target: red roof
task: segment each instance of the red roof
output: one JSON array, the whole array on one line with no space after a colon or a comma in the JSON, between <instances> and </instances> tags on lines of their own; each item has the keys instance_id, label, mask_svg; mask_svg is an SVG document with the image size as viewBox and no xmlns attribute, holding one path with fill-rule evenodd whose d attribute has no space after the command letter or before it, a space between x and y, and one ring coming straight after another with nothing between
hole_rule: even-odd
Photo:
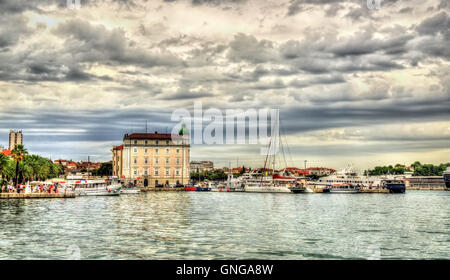
<instances>
[{"instance_id":1,"label":"red roof","mask_svg":"<svg viewBox=\"0 0 450 280\"><path fill-rule=\"evenodd\" d=\"M11 157L11 151L8 149L6 149L2 151L1 154L2 154L9 157L10 155Z\"/></svg>"},{"instance_id":2,"label":"red roof","mask_svg":"<svg viewBox=\"0 0 450 280\"><path fill-rule=\"evenodd\" d=\"M124 145L119 145L121 146L117 146L116 145L115 150L123 150Z\"/></svg>"},{"instance_id":3,"label":"red roof","mask_svg":"<svg viewBox=\"0 0 450 280\"><path fill-rule=\"evenodd\" d=\"M163 133L161 134L155 131L155 133L138 133L126 134L124 135L124 139L165 139L169 140L172 139L172 134L167 133Z\"/></svg>"}]
</instances>

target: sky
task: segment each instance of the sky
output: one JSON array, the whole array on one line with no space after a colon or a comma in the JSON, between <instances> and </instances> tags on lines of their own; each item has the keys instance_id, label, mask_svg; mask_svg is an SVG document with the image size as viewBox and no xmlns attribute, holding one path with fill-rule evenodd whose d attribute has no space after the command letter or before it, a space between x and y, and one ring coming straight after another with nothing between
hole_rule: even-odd
<instances>
[{"instance_id":1,"label":"sky","mask_svg":"<svg viewBox=\"0 0 450 280\"><path fill-rule=\"evenodd\" d=\"M0 0L0 145L7 146L9 129L23 129L25 146L29 151L46 157L79 160L111 161L111 146L120 144L125 133L145 131L145 121L150 131L169 132L177 122L171 121L171 113L180 107L192 111L195 102L201 102L204 109L279 109L281 133L289 152L285 159L286 165L302 167L306 159L308 166L344 167L350 163L362 170L384 164L409 164L415 161L437 163L450 161L450 2L443 0L382 0L379 9L369 9L365 0L114 0L81 0L79 9L68 9L66 0ZM231 165L261 166L264 160L259 145L193 145L191 151L192 160L213 160L218 167Z\"/></svg>"}]
</instances>

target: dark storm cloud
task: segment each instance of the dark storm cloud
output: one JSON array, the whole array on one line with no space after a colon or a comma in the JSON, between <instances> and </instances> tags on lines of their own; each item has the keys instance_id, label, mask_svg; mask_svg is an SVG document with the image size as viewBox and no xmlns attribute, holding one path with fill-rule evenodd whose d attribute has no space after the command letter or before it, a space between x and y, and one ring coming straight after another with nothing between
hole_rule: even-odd
<instances>
[{"instance_id":1,"label":"dark storm cloud","mask_svg":"<svg viewBox=\"0 0 450 280\"><path fill-rule=\"evenodd\" d=\"M111 62L120 64L139 65L144 67L167 66L171 67L183 65L183 61L168 52L154 53L135 47L131 46L129 41L125 37L125 32L119 29L109 30L102 25L93 25L86 21L76 19L60 24L55 30L55 34L65 39L66 51L76 54L75 57L79 62L101 62L106 63Z\"/></svg>"}]
</instances>

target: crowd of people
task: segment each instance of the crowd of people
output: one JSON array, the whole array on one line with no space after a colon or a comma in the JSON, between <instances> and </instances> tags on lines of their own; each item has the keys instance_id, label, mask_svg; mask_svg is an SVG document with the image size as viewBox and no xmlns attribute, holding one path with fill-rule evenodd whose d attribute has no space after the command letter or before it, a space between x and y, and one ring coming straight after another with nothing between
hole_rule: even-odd
<instances>
[{"instance_id":1,"label":"crowd of people","mask_svg":"<svg viewBox=\"0 0 450 280\"><path fill-rule=\"evenodd\" d=\"M47 184L29 185L25 185L19 184L15 186L11 184L1 185L1 192L4 193L57 193L59 192L59 188L58 184L53 184L51 185Z\"/></svg>"}]
</instances>

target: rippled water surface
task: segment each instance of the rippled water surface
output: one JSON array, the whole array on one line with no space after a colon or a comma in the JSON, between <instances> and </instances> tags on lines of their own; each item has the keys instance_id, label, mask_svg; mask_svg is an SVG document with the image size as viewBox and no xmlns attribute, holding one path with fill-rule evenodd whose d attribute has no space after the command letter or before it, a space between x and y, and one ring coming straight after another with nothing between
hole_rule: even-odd
<instances>
[{"instance_id":1,"label":"rippled water surface","mask_svg":"<svg viewBox=\"0 0 450 280\"><path fill-rule=\"evenodd\" d=\"M0 259L65 259L69 258L94 259L356 259L383 259L450 258L450 192L409 191L405 194L287 194L164 192L146 193L116 197L83 197L72 199L0 200Z\"/></svg>"}]
</instances>

